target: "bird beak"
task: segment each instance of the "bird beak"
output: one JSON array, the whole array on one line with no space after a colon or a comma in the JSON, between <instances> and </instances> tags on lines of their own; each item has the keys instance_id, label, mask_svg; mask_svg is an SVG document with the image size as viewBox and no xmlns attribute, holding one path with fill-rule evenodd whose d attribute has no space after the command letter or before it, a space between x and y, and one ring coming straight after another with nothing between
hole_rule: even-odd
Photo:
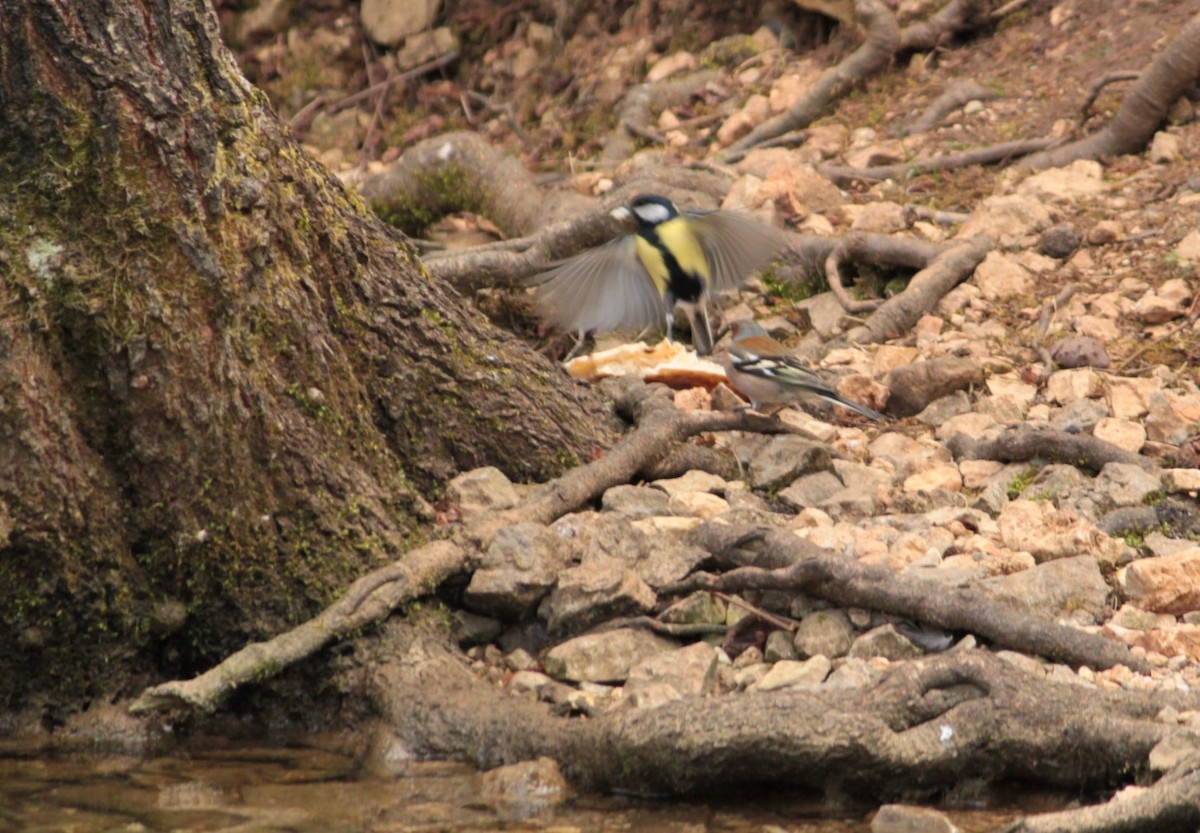
<instances>
[{"instance_id":1,"label":"bird beak","mask_svg":"<svg viewBox=\"0 0 1200 833\"><path fill-rule=\"evenodd\" d=\"M623 222L629 220L632 216L632 212L625 206L619 206L610 212L611 217Z\"/></svg>"}]
</instances>

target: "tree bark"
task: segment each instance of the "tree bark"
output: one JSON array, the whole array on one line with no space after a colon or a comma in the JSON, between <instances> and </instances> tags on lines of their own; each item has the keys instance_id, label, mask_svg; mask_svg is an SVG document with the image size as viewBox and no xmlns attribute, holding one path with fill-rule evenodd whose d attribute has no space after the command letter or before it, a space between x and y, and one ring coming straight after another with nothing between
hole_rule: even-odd
<instances>
[{"instance_id":1,"label":"tree bark","mask_svg":"<svg viewBox=\"0 0 1200 833\"><path fill-rule=\"evenodd\" d=\"M11 637L0 644L0 710L36 702L48 714L71 709L88 697L120 693L162 675L180 676L313 613L356 574L391 560L418 535L429 508L419 493L458 471L491 462L520 479L544 478L611 441L596 395L569 382L555 366L503 336L424 270L403 238L375 218L292 140L219 40L216 16L205 0L160 0L128 5L0 0L0 293L0 620Z\"/></svg>"}]
</instances>

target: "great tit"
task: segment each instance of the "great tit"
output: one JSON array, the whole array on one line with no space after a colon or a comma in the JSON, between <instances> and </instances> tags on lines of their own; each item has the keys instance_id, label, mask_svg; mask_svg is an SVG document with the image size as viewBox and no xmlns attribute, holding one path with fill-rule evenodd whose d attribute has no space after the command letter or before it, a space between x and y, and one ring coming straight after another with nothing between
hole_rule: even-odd
<instances>
[{"instance_id":1,"label":"great tit","mask_svg":"<svg viewBox=\"0 0 1200 833\"><path fill-rule=\"evenodd\" d=\"M583 333L621 329L643 329L665 322L667 341L673 340L675 307L683 308L691 324L693 344L700 355L712 353L713 340L706 304L709 294L739 287L751 273L770 261L786 242L783 233L740 213L728 211L679 211L669 199L658 195L640 195L611 213L620 220L636 219L637 230L563 262L533 279L538 285L534 296L546 321L563 330Z\"/></svg>"},{"instance_id":2,"label":"great tit","mask_svg":"<svg viewBox=\"0 0 1200 833\"><path fill-rule=\"evenodd\" d=\"M723 362L728 380L745 396L756 410L763 404L781 404L809 395L849 409L872 419L883 419L884 415L843 397L830 385L790 354L786 347L774 339L756 322L747 319L733 322L730 326L732 338Z\"/></svg>"}]
</instances>

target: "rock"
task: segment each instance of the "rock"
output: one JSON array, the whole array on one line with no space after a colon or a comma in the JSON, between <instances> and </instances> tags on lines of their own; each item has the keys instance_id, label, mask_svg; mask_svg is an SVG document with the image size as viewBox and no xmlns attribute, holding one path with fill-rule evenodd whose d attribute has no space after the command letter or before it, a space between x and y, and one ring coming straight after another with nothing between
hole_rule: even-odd
<instances>
[{"instance_id":1,"label":"rock","mask_svg":"<svg viewBox=\"0 0 1200 833\"><path fill-rule=\"evenodd\" d=\"M832 461L828 448L822 444L809 441L793 435L781 435L772 438L751 459L749 469L751 486L756 489L769 489L789 484L801 475L822 471L833 471Z\"/></svg>"},{"instance_id":2,"label":"rock","mask_svg":"<svg viewBox=\"0 0 1200 833\"><path fill-rule=\"evenodd\" d=\"M669 513L676 516L702 518L708 518L725 513L730 509L729 503L723 498L717 495L706 492L684 492L671 495L668 504Z\"/></svg>"},{"instance_id":3,"label":"rock","mask_svg":"<svg viewBox=\"0 0 1200 833\"><path fill-rule=\"evenodd\" d=\"M1107 404L1100 399L1092 399L1080 397L1063 406L1052 411L1046 406L1051 426L1070 433L1091 433L1098 422L1102 419L1109 417L1110 412Z\"/></svg>"},{"instance_id":4,"label":"rock","mask_svg":"<svg viewBox=\"0 0 1200 833\"><path fill-rule=\"evenodd\" d=\"M1103 169L1100 163L1090 160L1077 160L1064 167L1049 169L1030 176L1017 186L1016 193L1021 196L1026 196L1048 201L1061 200L1072 200L1100 194L1106 189L1103 180Z\"/></svg>"},{"instance_id":5,"label":"rock","mask_svg":"<svg viewBox=\"0 0 1200 833\"><path fill-rule=\"evenodd\" d=\"M991 415L975 412L968 412L948 419L937 428L935 435L938 439L944 441L948 440L957 434L962 434L974 440L979 439L997 427L997 422Z\"/></svg>"},{"instance_id":6,"label":"rock","mask_svg":"<svg viewBox=\"0 0 1200 833\"><path fill-rule=\"evenodd\" d=\"M714 474L698 470L692 470L679 477L652 481L651 486L670 495L692 492L706 492L716 494L724 494L728 484L723 478Z\"/></svg>"},{"instance_id":7,"label":"rock","mask_svg":"<svg viewBox=\"0 0 1200 833\"><path fill-rule=\"evenodd\" d=\"M1142 647L1168 657L1183 657L1190 662L1200 662L1200 624L1186 622L1183 624L1160 627L1148 632L1140 642ZM1184 616L1195 616L1197 612L1193 611Z\"/></svg>"},{"instance_id":8,"label":"rock","mask_svg":"<svg viewBox=\"0 0 1200 833\"><path fill-rule=\"evenodd\" d=\"M863 689L878 682L883 674L862 659L856 658L845 658L825 680L824 687L828 689L843 689L850 688Z\"/></svg>"},{"instance_id":9,"label":"rock","mask_svg":"<svg viewBox=\"0 0 1200 833\"><path fill-rule=\"evenodd\" d=\"M870 233L889 234L905 230L908 226L905 216L905 208L897 203L886 201L865 204L851 226L853 230Z\"/></svg>"},{"instance_id":10,"label":"rock","mask_svg":"<svg viewBox=\"0 0 1200 833\"><path fill-rule=\"evenodd\" d=\"M798 686L817 686L830 674L831 665L830 660L823 656L816 656L804 661L784 660L775 663L759 681L752 686L755 691L769 691Z\"/></svg>"},{"instance_id":11,"label":"rock","mask_svg":"<svg viewBox=\"0 0 1200 833\"><path fill-rule=\"evenodd\" d=\"M1038 252L1057 259L1067 258L1083 244L1083 233L1075 227L1067 224L1059 224L1046 229L1039 239L1036 248Z\"/></svg>"},{"instance_id":12,"label":"rock","mask_svg":"<svg viewBox=\"0 0 1200 833\"><path fill-rule=\"evenodd\" d=\"M1049 400L1061 404L1067 404L1082 398L1095 398L1103 392L1103 383L1098 373L1090 367L1083 367L1074 369L1061 370L1051 374L1046 385L1046 395Z\"/></svg>"},{"instance_id":13,"label":"rock","mask_svg":"<svg viewBox=\"0 0 1200 833\"><path fill-rule=\"evenodd\" d=\"M811 613L803 617L793 637L793 645L797 655L801 658L824 656L832 659L845 655L849 650L854 637L854 628L845 612L838 609L827 609Z\"/></svg>"},{"instance_id":14,"label":"rock","mask_svg":"<svg viewBox=\"0 0 1200 833\"><path fill-rule=\"evenodd\" d=\"M791 633L781 630L775 630L768 635L764 649L764 659L768 662L774 663L783 660L797 660L797 655L793 643L793 638Z\"/></svg>"},{"instance_id":15,"label":"rock","mask_svg":"<svg viewBox=\"0 0 1200 833\"><path fill-rule=\"evenodd\" d=\"M887 461L894 469L896 479L902 480L917 472L925 470L935 463L952 461L952 456L947 448L940 445L933 447L913 439L897 431L890 431L879 436L869 444L868 449L872 459Z\"/></svg>"},{"instance_id":16,"label":"rock","mask_svg":"<svg viewBox=\"0 0 1200 833\"><path fill-rule=\"evenodd\" d=\"M532 610L553 586L559 573L570 561L570 551L554 531L539 524L524 522L502 528L496 535L464 593L464 603L468 607L483 614L518 620Z\"/></svg>"},{"instance_id":17,"label":"rock","mask_svg":"<svg viewBox=\"0 0 1200 833\"><path fill-rule=\"evenodd\" d=\"M658 489L640 486L620 485L607 489L601 499L602 510L620 514L631 519L635 519L668 514L668 496Z\"/></svg>"},{"instance_id":18,"label":"rock","mask_svg":"<svg viewBox=\"0 0 1200 833\"><path fill-rule=\"evenodd\" d=\"M795 310L799 316L801 323L824 339L840 333L847 314L844 308L831 292L818 294L795 302Z\"/></svg>"},{"instance_id":19,"label":"rock","mask_svg":"<svg viewBox=\"0 0 1200 833\"><path fill-rule=\"evenodd\" d=\"M438 27L432 30L419 32L406 37L403 46L395 52L395 62L398 70L408 69L460 50L460 44L457 36L449 27ZM538 59L534 50L526 48L519 55L525 56L525 67L514 66L514 74L533 71L533 63Z\"/></svg>"},{"instance_id":20,"label":"rock","mask_svg":"<svg viewBox=\"0 0 1200 833\"><path fill-rule=\"evenodd\" d=\"M504 474L494 467L489 466L468 471L453 478L447 486L447 494L458 506L463 519L472 517L486 511L496 511L514 507L519 502L519 497L513 485Z\"/></svg>"},{"instance_id":21,"label":"rock","mask_svg":"<svg viewBox=\"0 0 1200 833\"><path fill-rule=\"evenodd\" d=\"M1168 493L1191 492L1200 491L1200 469L1166 469L1161 472L1163 487Z\"/></svg>"},{"instance_id":22,"label":"rock","mask_svg":"<svg viewBox=\"0 0 1200 833\"><path fill-rule=\"evenodd\" d=\"M882 657L892 661L896 661L920 656L923 651L897 631L894 625L887 624L872 629L855 639L849 651L849 656L853 658L869 659L875 657Z\"/></svg>"},{"instance_id":23,"label":"rock","mask_svg":"<svg viewBox=\"0 0 1200 833\"><path fill-rule=\"evenodd\" d=\"M1174 252L1177 256L1193 264L1200 262L1200 230L1193 230L1185 235L1175 247Z\"/></svg>"},{"instance_id":24,"label":"rock","mask_svg":"<svg viewBox=\"0 0 1200 833\"><path fill-rule=\"evenodd\" d=\"M871 833L958 833L959 829L952 823L946 815L934 809L896 804L888 804L879 808L871 822Z\"/></svg>"},{"instance_id":25,"label":"rock","mask_svg":"<svg viewBox=\"0 0 1200 833\"><path fill-rule=\"evenodd\" d=\"M1139 453L1146 442L1146 430L1140 423L1107 417L1097 422L1092 432L1095 437L1110 443L1132 453ZM1164 488L1166 481L1166 472L1164 472Z\"/></svg>"},{"instance_id":26,"label":"rock","mask_svg":"<svg viewBox=\"0 0 1200 833\"><path fill-rule=\"evenodd\" d=\"M962 240L981 234L986 235L1004 248L1020 245L1025 237L1035 234L1051 226L1053 222L1049 211L1041 200L1018 193L1013 195L996 196L985 198L962 225L954 238Z\"/></svg>"},{"instance_id":27,"label":"rock","mask_svg":"<svg viewBox=\"0 0 1200 833\"><path fill-rule=\"evenodd\" d=\"M1151 142L1148 155L1151 162L1158 164L1164 164L1178 161L1182 158L1180 137L1160 130L1154 136Z\"/></svg>"},{"instance_id":28,"label":"rock","mask_svg":"<svg viewBox=\"0 0 1200 833\"><path fill-rule=\"evenodd\" d=\"M894 369L908 365L918 360L920 353L916 348L898 345L884 344L879 346L873 358L872 365L872 374L876 376L882 376Z\"/></svg>"},{"instance_id":29,"label":"rock","mask_svg":"<svg viewBox=\"0 0 1200 833\"><path fill-rule=\"evenodd\" d=\"M1087 367L1106 368L1110 366L1111 361L1104 346L1097 339L1084 336L1072 336L1060 339L1051 346L1050 351L1051 356L1060 367L1067 368L1076 368Z\"/></svg>"},{"instance_id":30,"label":"rock","mask_svg":"<svg viewBox=\"0 0 1200 833\"><path fill-rule=\"evenodd\" d=\"M691 70L697 66L697 58L692 54L685 51L678 51L671 55L665 56L656 61L646 73L646 83L655 83L679 72Z\"/></svg>"},{"instance_id":31,"label":"rock","mask_svg":"<svg viewBox=\"0 0 1200 833\"><path fill-rule=\"evenodd\" d=\"M1126 599L1143 610L1176 615L1200 609L1200 547L1193 546L1170 555L1141 559L1130 564L1118 573L1118 579Z\"/></svg>"},{"instance_id":32,"label":"rock","mask_svg":"<svg viewBox=\"0 0 1200 833\"><path fill-rule=\"evenodd\" d=\"M361 0L360 17L365 33L377 44L392 47L399 45L407 36L423 31L431 27L440 10L441 0Z\"/></svg>"},{"instance_id":33,"label":"rock","mask_svg":"<svg viewBox=\"0 0 1200 833\"><path fill-rule=\"evenodd\" d=\"M624 694L613 705L608 711L623 712L636 710L644 711L656 708L669 703L678 701L684 698L673 687L664 683L652 683L636 687Z\"/></svg>"},{"instance_id":34,"label":"rock","mask_svg":"<svg viewBox=\"0 0 1200 833\"><path fill-rule=\"evenodd\" d=\"M634 571L619 560L609 557L597 557L561 572L544 611L551 633L557 634L581 632L601 622L617 617L634 615L652 610L657 600L654 592Z\"/></svg>"},{"instance_id":35,"label":"rock","mask_svg":"<svg viewBox=\"0 0 1200 833\"><path fill-rule=\"evenodd\" d=\"M1158 391L1150 394L1147 401L1147 412L1144 422L1149 440L1172 445L1181 445L1194 431L1197 419L1180 413L1187 406L1174 392Z\"/></svg>"},{"instance_id":36,"label":"rock","mask_svg":"<svg viewBox=\"0 0 1200 833\"><path fill-rule=\"evenodd\" d=\"M514 674L508 682L508 689L517 694L530 693L536 695L547 686L552 684L553 680L548 676L540 672L529 670L522 670Z\"/></svg>"},{"instance_id":37,"label":"rock","mask_svg":"<svg viewBox=\"0 0 1200 833\"><path fill-rule=\"evenodd\" d=\"M1161 773L1167 772L1189 759L1200 759L1200 735L1192 731L1176 731L1169 734L1155 745L1149 753L1148 762L1151 771Z\"/></svg>"},{"instance_id":38,"label":"rock","mask_svg":"<svg viewBox=\"0 0 1200 833\"><path fill-rule=\"evenodd\" d=\"M1104 512L1115 507L1144 505L1145 496L1158 492L1163 488L1160 476L1147 471L1138 465L1113 462L1105 465L1094 481L1094 488L1098 495L1097 502Z\"/></svg>"},{"instance_id":39,"label":"rock","mask_svg":"<svg viewBox=\"0 0 1200 833\"><path fill-rule=\"evenodd\" d=\"M1150 395L1162 388L1162 380L1156 377L1142 378L1107 376L1106 383L1109 403L1113 417L1120 419L1136 420L1148 412Z\"/></svg>"},{"instance_id":40,"label":"rock","mask_svg":"<svg viewBox=\"0 0 1200 833\"><path fill-rule=\"evenodd\" d=\"M904 480L902 488L905 492L922 493L940 491L956 492L961 491L963 484L963 479L958 467L953 462L940 465L934 465L922 471L913 474Z\"/></svg>"},{"instance_id":41,"label":"rock","mask_svg":"<svg viewBox=\"0 0 1200 833\"><path fill-rule=\"evenodd\" d=\"M1040 564L1033 568L1008 575L990 577L979 582L978 588L990 596L1017 609L1042 618L1066 617L1080 610L1099 617L1106 609L1109 588L1100 571L1096 558L1090 555L1075 555Z\"/></svg>"},{"instance_id":42,"label":"rock","mask_svg":"<svg viewBox=\"0 0 1200 833\"><path fill-rule=\"evenodd\" d=\"M778 499L793 511L817 506L844 488L842 481L831 472L823 471L797 478L791 485L779 492Z\"/></svg>"},{"instance_id":43,"label":"rock","mask_svg":"<svg viewBox=\"0 0 1200 833\"><path fill-rule=\"evenodd\" d=\"M462 609L454 614L451 630L453 637L462 648L491 643L497 638L503 629L503 624L496 619L475 614Z\"/></svg>"},{"instance_id":44,"label":"rock","mask_svg":"<svg viewBox=\"0 0 1200 833\"><path fill-rule=\"evenodd\" d=\"M884 379L884 384L890 391L887 408L889 413L898 417L912 416L922 411L932 402L952 393L983 382L983 367L976 360L947 356L923 362L917 362L891 370Z\"/></svg>"},{"instance_id":45,"label":"rock","mask_svg":"<svg viewBox=\"0 0 1200 833\"><path fill-rule=\"evenodd\" d=\"M987 481L1003 468L1003 464L995 461L985 460L961 460L958 465L962 476L964 489L980 489L984 487Z\"/></svg>"},{"instance_id":46,"label":"rock","mask_svg":"<svg viewBox=\"0 0 1200 833\"><path fill-rule=\"evenodd\" d=\"M847 203L847 198L838 188L809 164L795 162L794 159L773 166L769 169L755 199L769 203L781 211L799 216L818 215L832 212Z\"/></svg>"},{"instance_id":47,"label":"rock","mask_svg":"<svg viewBox=\"0 0 1200 833\"><path fill-rule=\"evenodd\" d=\"M556 679L578 682L582 681L608 683L624 681L632 668L644 659L677 650L678 645L672 641L641 630L625 628L601 633L584 635L564 642L548 651L542 659L545 672Z\"/></svg>"},{"instance_id":48,"label":"rock","mask_svg":"<svg viewBox=\"0 0 1200 833\"><path fill-rule=\"evenodd\" d=\"M1185 280L1177 278L1166 281L1156 289L1149 291L1134 304L1133 314L1148 324L1160 324L1185 315L1192 299L1192 290Z\"/></svg>"},{"instance_id":49,"label":"rock","mask_svg":"<svg viewBox=\"0 0 1200 833\"><path fill-rule=\"evenodd\" d=\"M639 662L630 669L625 685L625 693L654 684L667 684L682 697L698 697L711 693L715 686L717 662L716 648L704 642L696 642L689 646L647 658Z\"/></svg>"},{"instance_id":50,"label":"rock","mask_svg":"<svg viewBox=\"0 0 1200 833\"><path fill-rule=\"evenodd\" d=\"M719 142L726 147L741 138L766 119L770 113L769 100L765 95L755 94L749 97L742 109L734 113L722 123L717 130L716 137Z\"/></svg>"},{"instance_id":51,"label":"rock","mask_svg":"<svg viewBox=\"0 0 1200 833\"><path fill-rule=\"evenodd\" d=\"M963 391L957 391L949 395L942 397L932 402L916 415L917 422L940 429L948 420L971 413L971 404L969 396Z\"/></svg>"},{"instance_id":52,"label":"rock","mask_svg":"<svg viewBox=\"0 0 1200 833\"><path fill-rule=\"evenodd\" d=\"M705 591L697 591L672 605L660 615L663 622L674 624L725 624L727 608L726 602Z\"/></svg>"},{"instance_id":53,"label":"rock","mask_svg":"<svg viewBox=\"0 0 1200 833\"><path fill-rule=\"evenodd\" d=\"M973 280L985 299L995 301L1030 294L1034 287L1032 275L1012 257L997 251L992 250L976 268Z\"/></svg>"},{"instance_id":54,"label":"rock","mask_svg":"<svg viewBox=\"0 0 1200 833\"><path fill-rule=\"evenodd\" d=\"M1019 499L1011 501L1002 508L998 521L1003 543L1009 549L1028 552L1039 562L1071 557L1081 552L1092 553L1104 563L1115 563L1122 551L1122 544L1110 538L1090 523L1069 510L1055 508L1050 502Z\"/></svg>"},{"instance_id":55,"label":"rock","mask_svg":"<svg viewBox=\"0 0 1200 833\"><path fill-rule=\"evenodd\" d=\"M481 793L487 801L524 805L528 815L533 816L542 808L560 804L569 798L571 791L556 761L546 756L533 760L500 767L483 773L481 777Z\"/></svg>"}]
</instances>

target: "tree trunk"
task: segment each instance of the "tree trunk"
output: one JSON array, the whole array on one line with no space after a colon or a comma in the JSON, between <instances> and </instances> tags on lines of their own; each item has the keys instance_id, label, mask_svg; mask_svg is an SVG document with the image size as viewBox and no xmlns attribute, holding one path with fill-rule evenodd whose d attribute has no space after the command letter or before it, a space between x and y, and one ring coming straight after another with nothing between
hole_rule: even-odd
<instances>
[{"instance_id":1,"label":"tree trunk","mask_svg":"<svg viewBox=\"0 0 1200 833\"><path fill-rule=\"evenodd\" d=\"M293 142L219 40L216 18L207 0L157 0L123 5L34 0L0 0L0 407L0 619L9 638L0 642L0 710L29 706L47 715L164 675L181 676L209 664L245 643L311 615L356 574L391 559L420 536L418 520L429 509L419 494L460 470L491 462L518 478L544 477L608 440L592 393L572 387L556 367L502 335L451 290L432 281L409 247Z\"/></svg>"}]
</instances>

